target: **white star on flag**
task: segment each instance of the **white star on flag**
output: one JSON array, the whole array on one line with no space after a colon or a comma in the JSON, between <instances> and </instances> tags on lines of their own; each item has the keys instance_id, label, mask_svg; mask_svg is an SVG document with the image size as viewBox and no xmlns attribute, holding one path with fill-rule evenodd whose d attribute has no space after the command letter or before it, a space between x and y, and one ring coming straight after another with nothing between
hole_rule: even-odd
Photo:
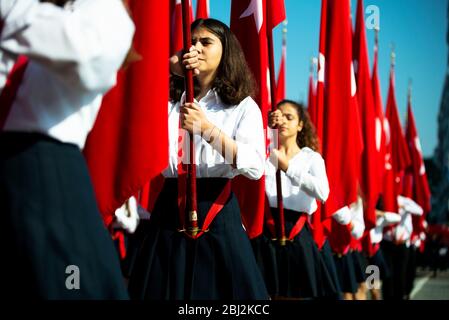
<instances>
[{"instance_id":1,"label":"white star on flag","mask_svg":"<svg viewBox=\"0 0 449 320\"><path fill-rule=\"evenodd\" d=\"M263 23L263 6L262 0L251 0L251 1L248 7L242 14L240 17L241 18L247 17L251 15L254 15L254 20L259 34Z\"/></svg>"}]
</instances>

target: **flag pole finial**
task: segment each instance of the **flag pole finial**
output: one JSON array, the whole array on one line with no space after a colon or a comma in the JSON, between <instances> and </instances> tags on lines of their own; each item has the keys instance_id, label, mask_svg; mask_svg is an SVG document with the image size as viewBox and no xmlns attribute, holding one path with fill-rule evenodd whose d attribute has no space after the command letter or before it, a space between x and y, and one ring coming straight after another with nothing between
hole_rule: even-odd
<instances>
[{"instance_id":1,"label":"flag pole finial","mask_svg":"<svg viewBox=\"0 0 449 320\"><path fill-rule=\"evenodd\" d=\"M375 26L374 31L375 31L374 46L374 54L376 61L378 60L379 44L379 33L380 29L379 26Z\"/></svg>"},{"instance_id":2,"label":"flag pole finial","mask_svg":"<svg viewBox=\"0 0 449 320\"><path fill-rule=\"evenodd\" d=\"M375 33L375 46L378 47L379 43L379 33L380 29L377 25L374 29Z\"/></svg>"},{"instance_id":3,"label":"flag pole finial","mask_svg":"<svg viewBox=\"0 0 449 320\"><path fill-rule=\"evenodd\" d=\"M391 56L390 54L391 62L391 67L394 68L396 61L395 44L396 43L391 43Z\"/></svg>"},{"instance_id":4,"label":"flag pole finial","mask_svg":"<svg viewBox=\"0 0 449 320\"><path fill-rule=\"evenodd\" d=\"M286 44L287 30L288 32L287 28L288 22L286 18L282 23L283 24L282 33L282 37L283 43L284 45Z\"/></svg>"},{"instance_id":5,"label":"flag pole finial","mask_svg":"<svg viewBox=\"0 0 449 320\"><path fill-rule=\"evenodd\" d=\"M412 91L412 86L413 82L412 78L409 78L408 87L408 102L411 103Z\"/></svg>"},{"instance_id":6,"label":"flag pole finial","mask_svg":"<svg viewBox=\"0 0 449 320\"><path fill-rule=\"evenodd\" d=\"M319 65L318 64L318 60L317 58L312 56L310 59L310 66L309 70L311 75L313 75L315 66Z\"/></svg>"}]
</instances>

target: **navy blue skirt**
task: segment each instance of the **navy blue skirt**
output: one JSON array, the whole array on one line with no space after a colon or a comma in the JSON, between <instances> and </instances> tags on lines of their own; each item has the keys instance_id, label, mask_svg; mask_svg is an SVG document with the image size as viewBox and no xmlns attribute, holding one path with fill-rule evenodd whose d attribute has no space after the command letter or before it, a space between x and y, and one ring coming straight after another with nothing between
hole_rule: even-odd
<instances>
[{"instance_id":1,"label":"navy blue skirt","mask_svg":"<svg viewBox=\"0 0 449 320\"><path fill-rule=\"evenodd\" d=\"M337 272L335 262L333 256L331 247L328 240L326 240L323 245L320 252L327 269L328 270L332 280L332 282L337 291L336 293L331 291L325 294L329 297L334 297L334 298L339 300L343 299L342 295L342 291L339 278Z\"/></svg>"},{"instance_id":2,"label":"navy blue skirt","mask_svg":"<svg viewBox=\"0 0 449 320\"><path fill-rule=\"evenodd\" d=\"M41 134L17 133L0 133L0 202L2 206L2 223L1 242L3 246L2 254L6 262L2 262L2 288L9 298L29 299L128 299L127 294L116 253L111 238L102 221L97 206L84 158L77 146L62 143Z\"/></svg>"},{"instance_id":3,"label":"navy blue skirt","mask_svg":"<svg viewBox=\"0 0 449 320\"><path fill-rule=\"evenodd\" d=\"M381 248L379 248L375 254L371 257L369 259L369 264L377 266L379 269L380 275L380 279L383 280L387 279L391 276L391 272L386 262Z\"/></svg>"},{"instance_id":4,"label":"navy blue skirt","mask_svg":"<svg viewBox=\"0 0 449 320\"><path fill-rule=\"evenodd\" d=\"M338 292L333 283L332 278L312 237L310 230L309 225L306 223L299 234L291 241L287 241L286 246L280 246L278 241L271 240L271 236L268 231L261 237L253 241L253 246L258 263L264 275L271 296L275 296L293 298L316 298L336 297ZM302 213L286 209L284 211L286 235L288 235ZM270 209L276 222L278 219L278 211L275 207Z\"/></svg>"},{"instance_id":5,"label":"navy blue skirt","mask_svg":"<svg viewBox=\"0 0 449 320\"><path fill-rule=\"evenodd\" d=\"M268 292L270 296L275 296L279 295L279 272L278 267L276 250L277 244L277 240L271 239L267 232L263 232L265 233L257 238L251 239L251 243L255 257L257 263L259 267L267 288Z\"/></svg>"},{"instance_id":6,"label":"navy blue skirt","mask_svg":"<svg viewBox=\"0 0 449 320\"><path fill-rule=\"evenodd\" d=\"M412 244L408 249L409 252L408 257L408 261L406 275L406 287L405 291L408 296L412 293L416 276L416 262L417 250Z\"/></svg>"},{"instance_id":7,"label":"navy blue skirt","mask_svg":"<svg viewBox=\"0 0 449 320\"><path fill-rule=\"evenodd\" d=\"M364 283L367 278L366 270L367 266L367 261L360 251L355 250L350 253L352 255L352 259L354 264L354 270L357 283Z\"/></svg>"},{"instance_id":8,"label":"navy blue skirt","mask_svg":"<svg viewBox=\"0 0 449 320\"><path fill-rule=\"evenodd\" d=\"M342 255L334 254L334 260L337 272L338 277L340 281L340 285L342 292L347 293L356 293L358 289L358 285L355 272L353 258L349 252L348 254Z\"/></svg>"},{"instance_id":9,"label":"navy blue skirt","mask_svg":"<svg viewBox=\"0 0 449 320\"><path fill-rule=\"evenodd\" d=\"M237 200L232 193L222 210L218 214L210 226L209 231L194 241L178 231L179 225L179 214L177 204L178 179L166 179L149 221L142 221L134 235L130 237L129 265L129 292L132 299L179 300L241 299L264 300L269 298L263 279L255 260L248 237L243 227ZM220 194L228 180L220 178L197 179L198 224L200 228L210 207Z\"/></svg>"},{"instance_id":10,"label":"navy blue skirt","mask_svg":"<svg viewBox=\"0 0 449 320\"><path fill-rule=\"evenodd\" d=\"M387 265L391 272L391 277L384 279L382 287L383 300L400 300L404 299L406 292L407 271L408 257L409 254L408 249L405 244L396 244L386 240L382 240L381 245L382 251Z\"/></svg>"}]
</instances>

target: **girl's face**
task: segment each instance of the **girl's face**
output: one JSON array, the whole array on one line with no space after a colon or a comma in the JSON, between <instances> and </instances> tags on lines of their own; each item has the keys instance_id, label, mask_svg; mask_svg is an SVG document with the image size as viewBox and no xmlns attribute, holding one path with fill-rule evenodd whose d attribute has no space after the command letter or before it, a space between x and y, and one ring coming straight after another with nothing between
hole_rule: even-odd
<instances>
[{"instance_id":1,"label":"girl's face","mask_svg":"<svg viewBox=\"0 0 449 320\"><path fill-rule=\"evenodd\" d=\"M283 138L296 137L299 132L303 129L303 122L299 118L298 112L295 107L288 103L284 103L279 109L282 113L283 117L283 121L282 124L279 128L279 136Z\"/></svg>"},{"instance_id":2,"label":"girl's face","mask_svg":"<svg viewBox=\"0 0 449 320\"><path fill-rule=\"evenodd\" d=\"M212 74L216 72L220 64L223 52L223 48L220 39L215 35L206 29L199 27L192 32L192 43L198 51L199 56L199 67L200 75L207 75Z\"/></svg>"}]
</instances>

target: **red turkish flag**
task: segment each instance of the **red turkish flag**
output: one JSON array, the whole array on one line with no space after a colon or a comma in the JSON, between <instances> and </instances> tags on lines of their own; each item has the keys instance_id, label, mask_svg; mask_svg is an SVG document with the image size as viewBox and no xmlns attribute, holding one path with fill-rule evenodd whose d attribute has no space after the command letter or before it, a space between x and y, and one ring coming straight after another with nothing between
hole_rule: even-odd
<instances>
[{"instance_id":1,"label":"red turkish flag","mask_svg":"<svg viewBox=\"0 0 449 320\"><path fill-rule=\"evenodd\" d=\"M286 15L285 6L284 0L266 0L267 10L267 30L270 31L276 27L279 24L286 19Z\"/></svg>"},{"instance_id":2,"label":"red turkish flag","mask_svg":"<svg viewBox=\"0 0 449 320\"><path fill-rule=\"evenodd\" d=\"M286 64L286 44L284 40L283 42L282 49L282 53L280 66L278 76L276 90L276 103L278 103L286 98L286 72L285 68Z\"/></svg>"},{"instance_id":3,"label":"red turkish flag","mask_svg":"<svg viewBox=\"0 0 449 320\"><path fill-rule=\"evenodd\" d=\"M318 68L316 95L313 103L309 101L309 108L312 107L309 112L312 121L315 126L317 135L320 142L320 149L322 149L323 127L324 93L325 58L326 40L327 10L327 0L322 0L319 47ZM329 234L331 227L330 219L325 220L322 216L322 208L321 203L318 203L318 209L312 214L313 236L314 240L319 248L321 249L326 240L326 233ZM310 88L309 90L309 97L310 95Z\"/></svg>"},{"instance_id":4,"label":"red turkish flag","mask_svg":"<svg viewBox=\"0 0 449 320\"><path fill-rule=\"evenodd\" d=\"M107 226L112 222L114 211L123 204L126 199L135 194L151 179L159 174L168 164L168 123L167 104L169 97L169 71L166 63L154 64L154 61L166 61L169 56L169 4L150 1L130 0L129 4L136 27L134 46L141 58L119 74L117 85L105 96L95 125L88 137L84 151L95 191L100 211Z\"/></svg>"},{"instance_id":5,"label":"red turkish flag","mask_svg":"<svg viewBox=\"0 0 449 320\"><path fill-rule=\"evenodd\" d=\"M350 16L349 1L329 0L327 18L325 86L324 90L325 94L323 117L323 152L330 189L329 198L323 206L322 219L329 218L338 210L353 203L357 200L358 192L361 156L363 148L363 142L358 111L357 90L352 62L352 28ZM334 252L345 254L348 249L351 239L347 226L343 226L332 220L332 229L329 235L329 242Z\"/></svg>"},{"instance_id":6,"label":"red turkish flag","mask_svg":"<svg viewBox=\"0 0 449 320\"><path fill-rule=\"evenodd\" d=\"M383 192L384 178L386 163L385 159L386 155L386 137L384 127L386 127L387 123L383 113L382 97L380 87L380 82L378 74L378 50L377 37L375 47L373 68L372 77L372 86L373 98L375 114L375 130L376 152L375 156L376 158L377 169L372 173L376 178L376 182L379 187L380 194L384 193Z\"/></svg>"},{"instance_id":7,"label":"red turkish flag","mask_svg":"<svg viewBox=\"0 0 449 320\"><path fill-rule=\"evenodd\" d=\"M313 228L312 230L314 239L320 251L326 239L324 232L324 229L321 220L321 202L317 202L317 209L312 216L311 221ZM312 72L311 71L309 78L308 104L308 112L312 123L315 123L316 119L316 98L317 100L315 89Z\"/></svg>"},{"instance_id":8,"label":"red turkish flag","mask_svg":"<svg viewBox=\"0 0 449 320\"><path fill-rule=\"evenodd\" d=\"M386 125L386 155L385 180L383 197L385 209L387 211L398 212L397 203L397 195L401 194L402 180L405 171L411 163L407 143L403 134L396 102L395 92L394 70L392 66L391 70L386 111L385 115L387 120Z\"/></svg>"},{"instance_id":9,"label":"red turkish flag","mask_svg":"<svg viewBox=\"0 0 449 320\"><path fill-rule=\"evenodd\" d=\"M170 24L171 28L170 35L170 56L183 49L183 36L182 13L182 4L181 0L170 0ZM193 21L193 13L191 4L191 0L189 0L190 6L190 13L191 21Z\"/></svg>"},{"instance_id":10,"label":"red turkish flag","mask_svg":"<svg viewBox=\"0 0 449 320\"><path fill-rule=\"evenodd\" d=\"M196 19L201 19L199 18L205 19L209 18L210 14L209 0L198 0L197 5L196 15Z\"/></svg>"},{"instance_id":11,"label":"red turkish flag","mask_svg":"<svg viewBox=\"0 0 449 320\"><path fill-rule=\"evenodd\" d=\"M383 179L383 190L382 194L383 204L383 210L385 211L399 213L398 208L397 201L398 191L395 185L395 175L392 164L392 150L391 135L389 123L385 117L384 130L386 139L385 152L385 169Z\"/></svg>"},{"instance_id":12,"label":"red turkish flag","mask_svg":"<svg viewBox=\"0 0 449 320\"><path fill-rule=\"evenodd\" d=\"M349 5L349 1L328 0L326 47L325 91L323 117L323 151L330 188L330 195L324 206L324 218L329 217L344 206L348 206L357 200L359 171L361 154L363 147L357 104L356 87L352 65L352 37Z\"/></svg>"},{"instance_id":13,"label":"red turkish flag","mask_svg":"<svg viewBox=\"0 0 449 320\"><path fill-rule=\"evenodd\" d=\"M237 37L241 45L250 68L255 78L258 89L258 93L255 99L261 110L264 124L264 128L267 128L267 118L270 108L268 83L269 79L268 48L266 26L265 20L266 14L265 0L233 0L231 7L231 29ZM239 176L233 179L232 188L238 199L244 223L248 234L250 238L256 237L262 233L263 229L265 202L265 176L256 181L248 179L242 176Z\"/></svg>"},{"instance_id":14,"label":"red turkish flag","mask_svg":"<svg viewBox=\"0 0 449 320\"><path fill-rule=\"evenodd\" d=\"M426 214L431 211L430 199L431 201L431 195L424 163L422 153L421 145L416 126L411 104L411 99L409 99L408 106L408 110L406 136L412 161L414 183L413 194L413 198L423 209Z\"/></svg>"},{"instance_id":15,"label":"red turkish flag","mask_svg":"<svg viewBox=\"0 0 449 320\"><path fill-rule=\"evenodd\" d=\"M360 120L362 130L364 145L360 178L360 183L364 198L364 214L365 230L367 231L375 227L376 221L375 209L380 190L376 175L374 174L378 167L375 134L376 127L375 110L370 75L365 26L364 9L363 0L358 0L356 23L356 30L354 36L353 55L356 74L357 92Z\"/></svg>"},{"instance_id":16,"label":"red turkish flag","mask_svg":"<svg viewBox=\"0 0 449 320\"><path fill-rule=\"evenodd\" d=\"M326 60L325 56L326 50L327 19L327 6L328 0L322 0L321 18L320 31L319 48L318 67L317 86L316 91L316 115L314 123L319 140L322 148L323 131L324 97L324 86L325 76Z\"/></svg>"},{"instance_id":17,"label":"red turkish flag","mask_svg":"<svg viewBox=\"0 0 449 320\"><path fill-rule=\"evenodd\" d=\"M425 167L422 155L422 151L420 141L417 130L411 104L411 99L409 95L408 104L407 124L406 131L406 137L412 161L411 171L412 185L412 199L422 207L424 212L423 216L412 216L413 220L414 233L419 233L420 231L424 231L422 227L426 217L426 214L430 212L431 208L431 194L429 186Z\"/></svg>"}]
</instances>

